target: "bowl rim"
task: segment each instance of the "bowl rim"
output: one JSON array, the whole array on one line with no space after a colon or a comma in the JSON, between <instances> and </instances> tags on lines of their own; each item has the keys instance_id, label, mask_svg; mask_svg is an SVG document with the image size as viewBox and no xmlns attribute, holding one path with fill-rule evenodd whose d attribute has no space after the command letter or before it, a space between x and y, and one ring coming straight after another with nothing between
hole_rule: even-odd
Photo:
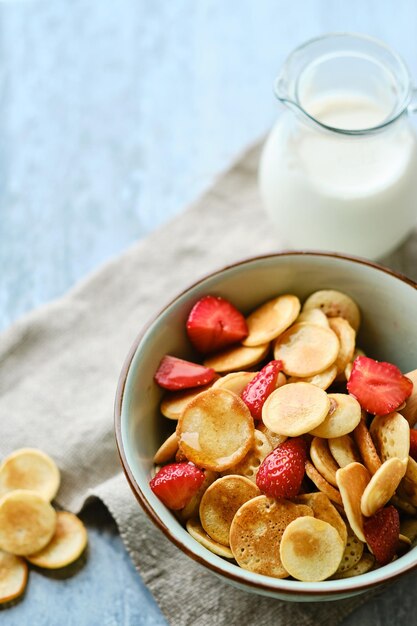
<instances>
[{"instance_id":1,"label":"bowl rim","mask_svg":"<svg viewBox=\"0 0 417 626\"><path fill-rule=\"evenodd\" d=\"M175 545L190 558L219 576L229 579L231 583L252 588L270 595L278 594L290 596L339 596L368 590L396 579L400 576L417 568L417 557L415 562L406 565L385 578L355 585L347 584L350 579L346 579L345 588L340 580L341 586L336 589L321 589L290 590L279 587L280 579L271 578L275 584L267 584L262 581L254 582L243 579L238 574L233 574L224 570L190 550L162 521L146 499L131 470L125 452L122 437L122 406L127 379L132 362L138 348L143 338L149 329L164 312L183 296L206 280L233 268L252 262L273 258L277 258L296 256L309 256L335 258L374 268L396 278L417 290L417 282L403 274L375 262L362 258L338 253L304 250L285 250L280 252L251 256L233 262L204 275L189 285L175 296L147 321L133 342L124 362L119 376L114 405L114 426L117 449L122 467L130 487L141 507L158 529Z\"/></svg>"}]
</instances>

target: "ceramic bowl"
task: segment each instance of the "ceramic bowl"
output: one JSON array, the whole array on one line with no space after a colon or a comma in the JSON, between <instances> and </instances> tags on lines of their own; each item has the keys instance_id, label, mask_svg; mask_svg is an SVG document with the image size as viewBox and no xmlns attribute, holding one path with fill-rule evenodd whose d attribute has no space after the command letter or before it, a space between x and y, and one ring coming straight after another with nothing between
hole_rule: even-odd
<instances>
[{"instance_id":1,"label":"ceramic bowl","mask_svg":"<svg viewBox=\"0 0 417 626\"><path fill-rule=\"evenodd\" d=\"M136 340L127 358L120 377L115 408L115 425L118 448L124 470L137 500L154 523L179 549L217 575L242 589L286 600L303 601L340 599L357 594L398 577L417 566L417 547L390 564L360 576L347 579L310 583L274 578L250 572L213 554L192 538L149 488L153 455L166 436L168 420L160 415L159 406L162 394L152 379L160 360L166 353L185 358L195 358L185 332L185 322L192 305L204 294L215 294L229 299L245 314L277 294L294 293L303 301L310 293L319 289L334 288L346 292L354 298L360 306L363 318L358 338L358 345L374 358L393 362L406 372L417 368L417 285L410 280L381 267L362 260L330 254L298 252L291 252L250 259L222 269L199 281L177 297L162 310Z\"/></svg>"}]
</instances>

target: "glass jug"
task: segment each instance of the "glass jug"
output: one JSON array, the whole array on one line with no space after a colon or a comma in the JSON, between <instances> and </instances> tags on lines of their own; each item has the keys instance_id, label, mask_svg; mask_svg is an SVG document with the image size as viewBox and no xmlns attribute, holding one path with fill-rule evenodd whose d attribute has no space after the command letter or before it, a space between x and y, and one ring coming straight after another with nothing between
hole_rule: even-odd
<instances>
[{"instance_id":1,"label":"glass jug","mask_svg":"<svg viewBox=\"0 0 417 626\"><path fill-rule=\"evenodd\" d=\"M417 108L412 101L414 94L408 69L400 58L381 42L364 36L344 34L334 34L312 40L295 50L286 61L275 85L276 96L287 108L273 128L265 144L260 161L259 178L260 191L265 208L276 225L283 245L289 247L330 250L376 259L396 248L412 229L416 220L417 196L417 139L408 114Z\"/></svg>"}]
</instances>

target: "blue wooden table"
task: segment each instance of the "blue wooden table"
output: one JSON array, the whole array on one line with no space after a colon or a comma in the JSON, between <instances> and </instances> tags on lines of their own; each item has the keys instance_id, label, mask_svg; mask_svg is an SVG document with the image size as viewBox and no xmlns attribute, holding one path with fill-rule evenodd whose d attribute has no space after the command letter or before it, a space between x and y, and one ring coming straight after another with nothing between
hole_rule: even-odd
<instances>
[{"instance_id":1,"label":"blue wooden table","mask_svg":"<svg viewBox=\"0 0 417 626\"><path fill-rule=\"evenodd\" d=\"M0 325L3 329L23 313L59 295L100 264L177 213L211 183L217 174L249 143L267 131L278 111L270 85L287 52L306 39L324 32L345 30L367 33L384 39L404 56L417 80L417 5L414 1L338 0L174 0L170 2L161 0L11 0L0 3ZM84 567L72 578L57 581L34 571L24 600L11 610L0 612L0 623L12 626L122 626L158 625L166 623L132 566L110 518L98 505L83 512L90 533L90 550ZM345 621L345 626L417 624L414 600L417 577L412 575L401 581L392 592L367 605Z\"/></svg>"}]
</instances>

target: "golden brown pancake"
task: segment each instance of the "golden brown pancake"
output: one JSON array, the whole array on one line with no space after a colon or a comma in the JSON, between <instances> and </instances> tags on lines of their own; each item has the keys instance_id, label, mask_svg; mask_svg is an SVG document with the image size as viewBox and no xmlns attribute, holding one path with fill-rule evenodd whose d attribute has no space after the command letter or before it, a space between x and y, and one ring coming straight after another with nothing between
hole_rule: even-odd
<instances>
[{"instance_id":1,"label":"golden brown pancake","mask_svg":"<svg viewBox=\"0 0 417 626\"><path fill-rule=\"evenodd\" d=\"M51 540L46 547L41 550L26 557L31 563L39 567L49 569L58 569L67 566L77 560L86 548L87 542L87 532L85 526L79 518L70 512L61 511L57 512L56 528Z\"/></svg>"},{"instance_id":2,"label":"golden brown pancake","mask_svg":"<svg viewBox=\"0 0 417 626\"><path fill-rule=\"evenodd\" d=\"M307 323L299 323L292 326L276 339L274 346L274 358L282 361L284 374L300 378L313 376L327 369L336 362L340 346L337 336L331 329Z\"/></svg>"},{"instance_id":3,"label":"golden brown pancake","mask_svg":"<svg viewBox=\"0 0 417 626\"><path fill-rule=\"evenodd\" d=\"M289 523L298 517L312 514L311 508L303 505L297 505L285 499L274 499L261 495L245 503L237 512L233 520L230 531L230 547L237 562L243 568L261 574L278 578L284 578L288 576L287 570L283 567L280 556L279 549L280 542L285 529Z\"/></svg>"},{"instance_id":4,"label":"golden brown pancake","mask_svg":"<svg viewBox=\"0 0 417 626\"><path fill-rule=\"evenodd\" d=\"M273 340L281 334L294 322L298 315L301 307L299 299L293 295L283 295L267 302L257 309L247 318L247 322L249 333L242 343L246 346L256 346Z\"/></svg>"},{"instance_id":5,"label":"golden brown pancake","mask_svg":"<svg viewBox=\"0 0 417 626\"><path fill-rule=\"evenodd\" d=\"M280 545L280 554L283 567L297 580L308 582L322 581L335 573L343 556L345 545L336 529L328 523L313 517L300 517L290 523L284 531Z\"/></svg>"},{"instance_id":6,"label":"golden brown pancake","mask_svg":"<svg viewBox=\"0 0 417 626\"><path fill-rule=\"evenodd\" d=\"M229 537L230 527L237 510L246 502L251 499L260 495L261 493L257 486L251 481L243 476L237 475L229 475L218 479L207 489L202 498L199 509L200 520L203 528L210 537L222 545L229 546Z\"/></svg>"},{"instance_id":7,"label":"golden brown pancake","mask_svg":"<svg viewBox=\"0 0 417 626\"><path fill-rule=\"evenodd\" d=\"M196 396L187 406L178 422L176 431L180 450L185 456L189 460L199 467L216 471L224 471L241 461L254 444L254 426L253 419L245 403L235 393L222 389L210 389Z\"/></svg>"}]
</instances>

